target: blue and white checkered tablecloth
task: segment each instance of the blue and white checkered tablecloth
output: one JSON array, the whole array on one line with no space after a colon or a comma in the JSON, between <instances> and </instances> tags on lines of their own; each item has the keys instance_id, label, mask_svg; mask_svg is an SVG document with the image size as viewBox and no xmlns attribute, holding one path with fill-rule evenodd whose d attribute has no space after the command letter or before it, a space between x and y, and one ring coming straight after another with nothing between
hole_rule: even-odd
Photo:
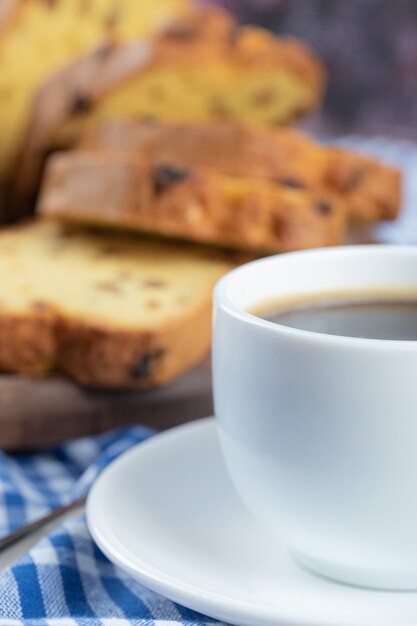
<instances>
[{"instance_id":1,"label":"blue and white checkered tablecloth","mask_svg":"<svg viewBox=\"0 0 417 626\"><path fill-rule=\"evenodd\" d=\"M69 520L37 545L27 554L0 574L0 625L57 626L160 626L195 625L208 626L216 622L164 599L131 579L110 563L94 544L88 532L84 516ZM100 470L126 449L150 436L153 432L140 426L92 438L78 440L37 454L10 456L0 452L0 535L4 534L84 494Z\"/></svg>"}]
</instances>

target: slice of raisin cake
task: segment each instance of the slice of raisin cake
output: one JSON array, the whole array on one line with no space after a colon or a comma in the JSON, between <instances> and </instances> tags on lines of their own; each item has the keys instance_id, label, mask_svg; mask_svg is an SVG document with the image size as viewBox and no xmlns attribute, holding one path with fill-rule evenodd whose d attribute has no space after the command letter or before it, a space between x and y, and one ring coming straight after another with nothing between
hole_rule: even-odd
<instances>
[{"instance_id":1,"label":"slice of raisin cake","mask_svg":"<svg viewBox=\"0 0 417 626\"><path fill-rule=\"evenodd\" d=\"M40 214L63 221L102 225L146 231L201 242L250 250L254 252L284 252L298 249L341 244L345 235L346 215L344 206L334 194L322 189L306 190L263 179L226 176L211 168L197 167L183 167L120 154L73 151L54 155L49 160L37 209Z\"/></svg>"},{"instance_id":2,"label":"slice of raisin cake","mask_svg":"<svg viewBox=\"0 0 417 626\"><path fill-rule=\"evenodd\" d=\"M115 235L61 228L58 224L40 221L2 231L0 235L0 371L42 376L57 369L85 386L120 388L144 387L166 383L198 362L209 351L211 324L211 293L215 282L236 263L224 253L202 247L124 235Z\"/></svg>"}]
</instances>

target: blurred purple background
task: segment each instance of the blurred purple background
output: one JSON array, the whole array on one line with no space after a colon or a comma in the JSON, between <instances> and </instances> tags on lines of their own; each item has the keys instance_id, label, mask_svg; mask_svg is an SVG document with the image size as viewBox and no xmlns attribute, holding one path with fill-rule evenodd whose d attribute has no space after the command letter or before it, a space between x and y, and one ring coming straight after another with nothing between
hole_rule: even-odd
<instances>
[{"instance_id":1,"label":"blurred purple background","mask_svg":"<svg viewBox=\"0 0 417 626\"><path fill-rule=\"evenodd\" d=\"M332 132L384 133L392 136L417 138L417 0L214 0L234 11L243 22L254 22L280 33L295 35L311 45L320 55L328 69L329 82L324 109L318 123L321 130Z\"/></svg>"}]
</instances>

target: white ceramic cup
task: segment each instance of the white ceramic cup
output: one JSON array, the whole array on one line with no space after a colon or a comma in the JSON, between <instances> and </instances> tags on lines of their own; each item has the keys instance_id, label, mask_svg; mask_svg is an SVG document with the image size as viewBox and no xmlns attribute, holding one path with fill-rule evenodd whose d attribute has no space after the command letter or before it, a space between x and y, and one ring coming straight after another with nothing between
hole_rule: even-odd
<instances>
[{"instance_id":1,"label":"white ceramic cup","mask_svg":"<svg viewBox=\"0 0 417 626\"><path fill-rule=\"evenodd\" d=\"M258 304L276 298L333 291L417 290L417 247L373 246L355 246L290 253L255 261L232 271L219 282L215 290L213 361L215 410L224 457L231 477L244 502L258 519L289 546L296 558L308 567L326 576L357 585L393 589L417 589L417 342L350 338L294 329L264 320L247 312Z\"/></svg>"}]
</instances>

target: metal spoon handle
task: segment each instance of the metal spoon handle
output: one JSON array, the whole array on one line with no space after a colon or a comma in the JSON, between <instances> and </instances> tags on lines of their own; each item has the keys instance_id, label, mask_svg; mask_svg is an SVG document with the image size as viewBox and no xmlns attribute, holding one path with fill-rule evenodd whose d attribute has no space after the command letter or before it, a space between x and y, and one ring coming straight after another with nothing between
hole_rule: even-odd
<instances>
[{"instance_id":1,"label":"metal spoon handle","mask_svg":"<svg viewBox=\"0 0 417 626\"><path fill-rule=\"evenodd\" d=\"M14 545L23 539L27 537L36 531L41 529L46 526L51 522L65 516L71 512L75 512L79 509L81 513L85 507L86 501L86 497L82 497L74 501L67 505L63 506L40 518L8 534L0 539L0 552Z\"/></svg>"}]
</instances>

